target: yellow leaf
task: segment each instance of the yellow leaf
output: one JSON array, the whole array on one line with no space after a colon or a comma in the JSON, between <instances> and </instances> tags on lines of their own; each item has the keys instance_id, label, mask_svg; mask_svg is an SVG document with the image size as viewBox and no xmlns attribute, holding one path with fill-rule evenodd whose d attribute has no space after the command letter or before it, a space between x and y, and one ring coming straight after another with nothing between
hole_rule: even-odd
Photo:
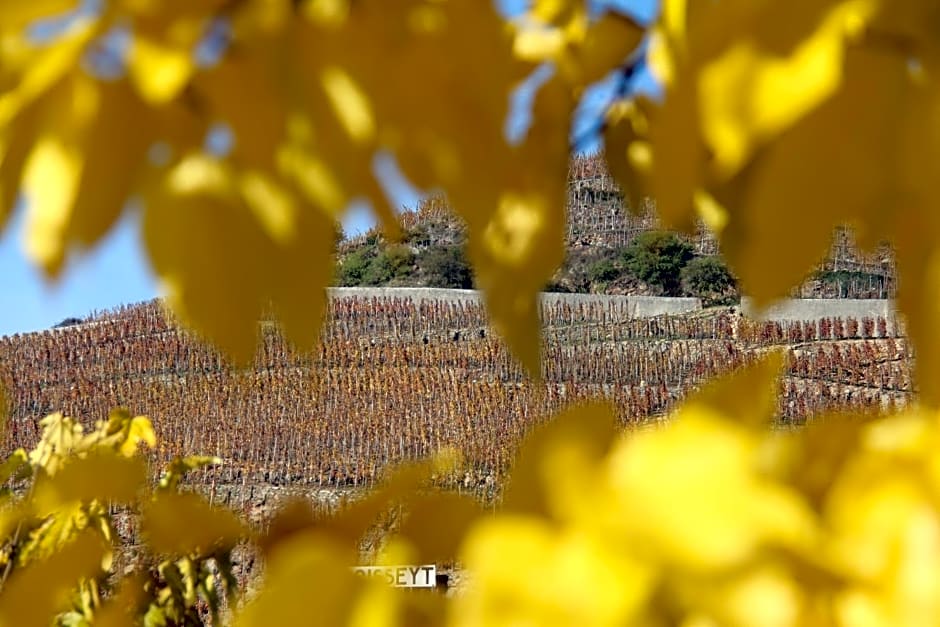
<instances>
[{"instance_id":1,"label":"yellow leaf","mask_svg":"<svg viewBox=\"0 0 940 627\"><path fill-rule=\"evenodd\" d=\"M327 67L322 73L322 79L323 87L333 107L335 114L351 138L357 142L367 142L373 138L376 132L376 125L369 100L362 89L350 75L342 69L337 67Z\"/></svg>"},{"instance_id":2,"label":"yellow leaf","mask_svg":"<svg viewBox=\"0 0 940 627\"><path fill-rule=\"evenodd\" d=\"M649 189L649 178L653 167L652 152L648 136L648 117L647 112L651 105L646 99L639 97L633 100L616 102L607 112L604 134L606 160L612 176L615 178L627 200L627 208L635 213L640 212Z\"/></svg>"},{"instance_id":3,"label":"yellow leaf","mask_svg":"<svg viewBox=\"0 0 940 627\"><path fill-rule=\"evenodd\" d=\"M236 627L245 627L292 624L301 616L309 616L310 608L316 607L316 623L333 625L348 624L358 596L365 584L350 569L356 562L355 551L343 548L325 537L307 532L284 543L266 560L265 587L238 615L235 622ZM392 608L387 607L384 613L388 617Z\"/></svg>"},{"instance_id":4,"label":"yellow leaf","mask_svg":"<svg viewBox=\"0 0 940 627\"><path fill-rule=\"evenodd\" d=\"M23 75L14 88L0 94L0 128L6 129L18 116L63 77L72 70L95 32L93 25L86 20L78 19L65 33L55 40L55 43L40 49L33 55L28 56L28 63L22 70Z\"/></svg>"},{"instance_id":5,"label":"yellow leaf","mask_svg":"<svg viewBox=\"0 0 940 627\"><path fill-rule=\"evenodd\" d=\"M78 8L78 0L40 0L32 2L5 2L2 7L2 30L7 31L18 31L30 25L39 20L56 17L68 11Z\"/></svg>"},{"instance_id":6,"label":"yellow leaf","mask_svg":"<svg viewBox=\"0 0 940 627\"><path fill-rule=\"evenodd\" d=\"M689 230L693 227L694 206L693 199L696 189L705 183L705 149L701 135L697 88L687 70L677 69L674 82L665 88L665 98L660 108L651 116L654 121L649 130L649 136L654 166L650 177L650 190L656 201L658 214L668 227Z\"/></svg>"},{"instance_id":7,"label":"yellow leaf","mask_svg":"<svg viewBox=\"0 0 940 627\"><path fill-rule=\"evenodd\" d=\"M159 483L159 489L172 491L176 490L181 480L187 473L200 468L211 465L217 465L223 463L220 457L191 455L192 456L178 457L171 461L161 476Z\"/></svg>"},{"instance_id":8,"label":"yellow leaf","mask_svg":"<svg viewBox=\"0 0 940 627\"><path fill-rule=\"evenodd\" d=\"M653 569L613 553L606 544L575 529L556 530L540 519L507 515L483 521L471 531L462 550L461 562L473 577L472 584L454 599L451 608L451 625L567 625L576 624L607 625L646 624L638 618L653 587Z\"/></svg>"},{"instance_id":9,"label":"yellow leaf","mask_svg":"<svg viewBox=\"0 0 940 627\"><path fill-rule=\"evenodd\" d=\"M130 459L107 453L98 453L82 458L71 459L61 467L54 477L37 484L34 503L40 512L49 512L77 501L88 502L95 500L100 502L131 503L137 498L139 492L146 487L147 471L146 464L141 459Z\"/></svg>"},{"instance_id":10,"label":"yellow leaf","mask_svg":"<svg viewBox=\"0 0 940 627\"><path fill-rule=\"evenodd\" d=\"M142 415L131 419L127 433L126 438L120 447L120 453L126 457L130 457L136 454L139 444L144 443L147 447L152 448L156 445L156 437L150 420Z\"/></svg>"},{"instance_id":11,"label":"yellow leaf","mask_svg":"<svg viewBox=\"0 0 940 627\"><path fill-rule=\"evenodd\" d=\"M581 478L595 474L608 453L616 435L614 413L608 405L592 404L568 409L528 436L518 454L504 498L504 507L507 512L535 515L558 520L565 520L582 513L589 497Z\"/></svg>"},{"instance_id":12,"label":"yellow leaf","mask_svg":"<svg viewBox=\"0 0 940 627\"><path fill-rule=\"evenodd\" d=\"M83 429L74 419L64 416L60 412L45 417L38 423L42 429L42 435L40 441L34 449L29 452L29 461L34 466L41 466L50 475L54 475L61 465L64 458L73 453L82 442Z\"/></svg>"},{"instance_id":13,"label":"yellow leaf","mask_svg":"<svg viewBox=\"0 0 940 627\"><path fill-rule=\"evenodd\" d=\"M185 555L193 553L207 554L218 548L230 548L249 534L234 513L218 507L211 506L200 497L194 494L160 493L144 511L142 523L142 531L150 548L158 554Z\"/></svg>"},{"instance_id":14,"label":"yellow leaf","mask_svg":"<svg viewBox=\"0 0 940 627\"><path fill-rule=\"evenodd\" d=\"M51 623L55 615L68 606L70 594L81 578L91 578L101 574L101 561L105 555L106 549L100 538L93 531L86 531L59 551L47 558L27 566L13 573L0 595L0 624L19 627L46 627Z\"/></svg>"},{"instance_id":15,"label":"yellow leaf","mask_svg":"<svg viewBox=\"0 0 940 627\"><path fill-rule=\"evenodd\" d=\"M602 527L648 558L663 560L672 567L693 572L732 568L741 564L763 546L781 546L800 551L809 551L816 541L817 531L811 511L796 493L761 475L759 436L692 402L678 411L669 424L661 430L638 432L616 447L610 458L605 478L610 494L597 496L598 501L611 504L596 514Z\"/></svg>"},{"instance_id":16,"label":"yellow leaf","mask_svg":"<svg viewBox=\"0 0 940 627\"><path fill-rule=\"evenodd\" d=\"M266 58L263 54L243 55L227 55L216 65L198 74L193 81L194 88L206 101L217 120L226 123L231 130L234 141L232 153L244 167L266 170L273 164L287 129L288 107L282 96L285 88L278 80L284 72L274 72L274 66L265 66ZM252 98L246 98L244 94L252 94Z\"/></svg>"},{"instance_id":17,"label":"yellow leaf","mask_svg":"<svg viewBox=\"0 0 940 627\"><path fill-rule=\"evenodd\" d=\"M893 192L891 157L901 133L890 129L897 110L904 110L909 93L904 59L853 50L847 58L841 90L787 130L724 189L718 188L718 198L729 212L730 219L722 235L722 249L745 291L763 305L797 284L828 250L833 226L862 218L867 226L882 237L890 237L889 216L883 202ZM867 100L867 106L858 108L859 97Z\"/></svg>"},{"instance_id":18,"label":"yellow leaf","mask_svg":"<svg viewBox=\"0 0 940 627\"><path fill-rule=\"evenodd\" d=\"M38 107L33 106L17 116L15 124L7 128L0 130L0 233L2 231L15 206L20 191L23 168L35 142L38 129Z\"/></svg>"},{"instance_id":19,"label":"yellow leaf","mask_svg":"<svg viewBox=\"0 0 940 627\"><path fill-rule=\"evenodd\" d=\"M585 13L584 3L578 0L536 0L532 3L531 12L532 16L541 21L548 24L559 25L563 25L575 19Z\"/></svg>"},{"instance_id":20,"label":"yellow leaf","mask_svg":"<svg viewBox=\"0 0 940 627\"><path fill-rule=\"evenodd\" d=\"M626 62L628 55L636 49L646 32L630 18L617 12L607 11L594 23L589 28L584 41L577 52L579 67L578 77L581 83L587 85L601 79L607 74Z\"/></svg>"},{"instance_id":21,"label":"yellow leaf","mask_svg":"<svg viewBox=\"0 0 940 627\"><path fill-rule=\"evenodd\" d=\"M709 383L701 390L696 392L684 405L685 410L690 411L701 407L744 425L767 425L777 418L778 383L785 360L782 351L773 351L755 363L735 371L733 375L721 377ZM748 390L747 394L741 394L741 390Z\"/></svg>"},{"instance_id":22,"label":"yellow leaf","mask_svg":"<svg viewBox=\"0 0 940 627\"><path fill-rule=\"evenodd\" d=\"M128 54L128 70L142 97L151 104L159 105L174 99L188 83L195 69L193 54L190 49L167 44L137 34L133 37Z\"/></svg>"},{"instance_id":23,"label":"yellow leaf","mask_svg":"<svg viewBox=\"0 0 940 627\"><path fill-rule=\"evenodd\" d=\"M452 562L457 558L460 542L471 527L483 514L478 502L471 498L460 495L442 493L427 495L416 495L408 499L406 505L407 517L398 530L398 534L408 540L414 549L414 563L419 564Z\"/></svg>"},{"instance_id":24,"label":"yellow leaf","mask_svg":"<svg viewBox=\"0 0 940 627\"><path fill-rule=\"evenodd\" d=\"M94 626L99 627L124 627L133 623L139 612L141 603L145 598L144 579L142 575L136 574L122 578L116 585L116 590L110 598L102 604L101 608L95 613Z\"/></svg>"},{"instance_id":25,"label":"yellow leaf","mask_svg":"<svg viewBox=\"0 0 940 627\"><path fill-rule=\"evenodd\" d=\"M137 190L147 151L156 138L155 131L156 121L153 114L140 99L126 80L99 83L97 87L100 93L100 107L85 133L81 148L84 157L81 175L73 205L69 209L67 237L70 243L85 248L97 243L118 220L133 192Z\"/></svg>"},{"instance_id":26,"label":"yellow leaf","mask_svg":"<svg viewBox=\"0 0 940 627\"><path fill-rule=\"evenodd\" d=\"M534 63L558 60L566 50L569 43L564 32L557 28L529 27L520 30L515 37L513 49L515 56L521 60Z\"/></svg>"},{"instance_id":27,"label":"yellow leaf","mask_svg":"<svg viewBox=\"0 0 940 627\"><path fill-rule=\"evenodd\" d=\"M68 226L68 216L78 189L84 157L81 148L81 138L88 125L96 114L100 105L100 92L91 80L76 77L56 92L55 102L50 104L50 121L37 141L24 167L23 188L28 206L28 217L25 244L28 254L50 274L57 274L65 256L64 243Z\"/></svg>"},{"instance_id":28,"label":"yellow leaf","mask_svg":"<svg viewBox=\"0 0 940 627\"><path fill-rule=\"evenodd\" d=\"M540 375L540 345L539 294L562 261L564 253L565 186L567 167L567 130L573 106L570 90L559 77L553 77L540 89L533 107L533 122L525 141L513 152L514 160L500 176L507 182L496 198L480 198L490 190L480 188L455 190L454 203L458 208L465 207L470 232L468 250L476 275L476 282L484 292L486 306L496 328L505 339L515 355L533 375ZM489 211L470 214L470 209L480 202L495 203Z\"/></svg>"},{"instance_id":29,"label":"yellow leaf","mask_svg":"<svg viewBox=\"0 0 940 627\"><path fill-rule=\"evenodd\" d=\"M834 93L840 84L845 43L873 14L877 3L872 0L830 3L832 7L813 31L807 33L792 50L775 48L773 42L784 22L799 13L791 8L770 6L760 18L766 26L749 37L742 37L729 44L717 58L709 60L701 70L699 85L703 134L714 156L716 173L724 177L740 168L756 147L786 128Z\"/></svg>"},{"instance_id":30,"label":"yellow leaf","mask_svg":"<svg viewBox=\"0 0 940 627\"><path fill-rule=\"evenodd\" d=\"M324 286L332 275L332 221L323 214L299 203L293 216L269 203L265 196L241 185L237 174L225 163L199 154L188 157L169 172L165 184L154 193L144 213L145 241L155 268L166 286L168 300L181 317L243 364L254 358L256 333L261 315L272 303L290 339L308 349L316 337L325 300ZM239 282L218 281L219 276L239 276ZM286 192L276 189L270 197L279 202ZM269 232L265 226L274 224L275 232ZM263 184L275 186L273 178ZM285 242L283 233L292 234ZM292 220L289 229L284 220Z\"/></svg>"},{"instance_id":31,"label":"yellow leaf","mask_svg":"<svg viewBox=\"0 0 940 627\"><path fill-rule=\"evenodd\" d=\"M118 407L111 410L107 422L97 422L96 430L85 437L82 447L96 449L119 454L126 457L132 457L136 455L139 444L142 443L151 448L156 445L156 438L150 419L144 416L134 416L125 408Z\"/></svg>"},{"instance_id":32,"label":"yellow leaf","mask_svg":"<svg viewBox=\"0 0 940 627\"><path fill-rule=\"evenodd\" d=\"M75 74L51 94L46 115L47 123L26 163L23 182L28 204L27 244L30 254L51 274L58 272L71 246L87 247L97 242L117 220L137 182L137 175L152 137L152 123L148 112L125 81L99 83L80 74Z\"/></svg>"}]
</instances>

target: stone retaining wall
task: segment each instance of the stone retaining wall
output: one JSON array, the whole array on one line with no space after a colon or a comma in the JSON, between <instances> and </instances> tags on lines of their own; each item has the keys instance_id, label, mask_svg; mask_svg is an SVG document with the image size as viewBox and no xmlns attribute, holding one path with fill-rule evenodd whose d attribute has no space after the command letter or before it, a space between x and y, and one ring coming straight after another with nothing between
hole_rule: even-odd
<instances>
[{"instance_id":1,"label":"stone retaining wall","mask_svg":"<svg viewBox=\"0 0 940 627\"><path fill-rule=\"evenodd\" d=\"M688 298L587 294L561 293L542 293L542 302L547 305L562 303L573 305L598 303L615 306L626 306L631 315L637 317L650 317L668 314L680 314L699 310L703 307L699 298ZM482 303L482 293L476 290L425 288L355 287L342 287L328 289L329 296L334 299L351 298L364 299L375 298L394 298L409 299L417 303L425 301L440 301L478 303Z\"/></svg>"},{"instance_id":2,"label":"stone retaining wall","mask_svg":"<svg viewBox=\"0 0 940 627\"><path fill-rule=\"evenodd\" d=\"M741 300L741 310L746 316L775 321L808 321L826 318L853 318L857 319L882 317L891 320L897 317L894 301L875 299L791 299L780 301L760 311L755 308L752 299L746 297Z\"/></svg>"}]
</instances>

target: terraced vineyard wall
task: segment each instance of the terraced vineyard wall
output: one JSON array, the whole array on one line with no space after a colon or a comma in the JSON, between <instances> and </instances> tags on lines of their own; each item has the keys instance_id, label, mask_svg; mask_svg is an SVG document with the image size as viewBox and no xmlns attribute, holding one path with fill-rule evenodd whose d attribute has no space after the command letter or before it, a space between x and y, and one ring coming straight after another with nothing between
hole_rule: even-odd
<instances>
[{"instance_id":1,"label":"terraced vineyard wall","mask_svg":"<svg viewBox=\"0 0 940 627\"><path fill-rule=\"evenodd\" d=\"M544 302L544 384L536 384L524 373L486 323L485 313L477 300L445 297L442 301L381 295L332 298L319 347L307 355L291 349L272 324L265 324L253 368L240 370L173 323L156 303L124 308L68 328L0 339L0 377L12 396L12 414L3 445L4 452L36 442L38 417L60 410L89 422L104 417L111 406L120 405L151 416L162 441L152 460L160 464L179 454L197 452L221 456L224 465L194 477L197 483L226 486L362 487L372 485L389 465L427 456L445 446L458 449L465 462L458 472L438 480L444 486L496 496L520 439L550 413L578 399L602 396L614 403L624 429L658 420L680 399L703 381L752 361L772 346L785 347L792 361L781 385L780 420L795 423L822 409L902 405L912 398L910 349L893 317L837 318L795 322L752 321L731 308L652 317L638 317L630 299L560 298Z\"/></svg>"}]
</instances>

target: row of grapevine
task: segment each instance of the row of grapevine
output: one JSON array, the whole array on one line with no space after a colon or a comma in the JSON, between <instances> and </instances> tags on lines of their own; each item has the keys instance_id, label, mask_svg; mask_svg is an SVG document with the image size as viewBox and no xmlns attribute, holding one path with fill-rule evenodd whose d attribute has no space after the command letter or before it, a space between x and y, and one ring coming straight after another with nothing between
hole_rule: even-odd
<instances>
[{"instance_id":1,"label":"row of grapevine","mask_svg":"<svg viewBox=\"0 0 940 627\"><path fill-rule=\"evenodd\" d=\"M255 367L241 371L230 366L222 356L173 324L155 304L108 313L75 327L0 339L0 378L12 394L13 410L3 445L4 451L35 441L38 417L58 410L91 421L118 404L151 416L162 440L153 461L163 461L183 452L198 451L223 457L226 464L203 475L204 481L334 486L371 484L387 465L424 457L445 446L460 450L464 460L460 472L441 481L477 490L499 485L519 440L545 415L573 401L602 395L616 404L623 425L640 424L665 414L675 402L704 380L747 364L771 345L790 345L789 376L781 388L780 417L797 423L822 409L902 404L910 399L912 357L906 341L889 320L823 320L816 323L759 323L739 317L729 310L687 317L629 318L619 305L558 303L545 307L544 384L534 384L512 358L502 341L483 325L483 310L475 303L415 303L401 299L333 300L321 342L311 354L294 351L271 324L263 325Z\"/></svg>"}]
</instances>

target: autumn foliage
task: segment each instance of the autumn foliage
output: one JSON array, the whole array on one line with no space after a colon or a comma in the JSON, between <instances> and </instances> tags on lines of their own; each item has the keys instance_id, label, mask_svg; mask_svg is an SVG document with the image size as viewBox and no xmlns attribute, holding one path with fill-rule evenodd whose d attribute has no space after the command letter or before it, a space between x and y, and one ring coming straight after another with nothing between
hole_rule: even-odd
<instances>
[{"instance_id":1,"label":"autumn foliage","mask_svg":"<svg viewBox=\"0 0 940 627\"><path fill-rule=\"evenodd\" d=\"M33 0L0 6L0 224L23 202L27 254L50 276L57 276L72 256L98 243L128 208L140 208L144 247L178 317L242 365L256 357L259 320L274 311L287 338L299 348L313 348L327 307L323 289L333 275L334 223L353 199L367 198L391 237L398 226L373 169L377 155L389 155L419 188L441 190L469 227L468 253L493 326L522 368L536 376L544 358L537 295L563 259L566 179L573 111L588 87L611 73L620 83L601 123L608 165L634 208L650 194L667 229L708 223L744 292L765 303L788 293L826 253L834 226L853 223L867 250L886 240L897 251L898 302L916 357L916 402L894 415L822 415L800 430L772 430L782 358L773 352L683 401L659 428L624 434L609 403L567 407L525 439L500 508L483 517L460 496L418 490L457 463L447 454L402 468L364 499L326 520L296 507L285 510L258 541L266 563L259 590L225 617L242 626L316 622L328 624L930 625L940 616L940 525L937 415L940 398L940 278L938 8L928 0L663 1L654 24L644 26L613 10L593 11L582 1L536 0L512 20L479 0L259 0L180 2L109 0L76 10L73 0ZM63 457L41 489L3 494L4 547L22 546L19 529L64 525L34 564L28 552L7 551L8 578L0 580L0 620L5 625L108 622L104 605L141 609L119 584L110 600L96 599L89 581L100 575L108 533L72 534L90 520L108 522L102 503L135 501L149 527L154 551L188 556L157 574L181 582L152 597L170 623L184 623L209 575L193 566L215 534L230 543L242 530L234 517L191 496L135 494L116 465L88 474L96 438L113 436L110 419L89 434L56 413L46 420ZM388 564L455 556L472 575L472 585L457 598L408 594L354 577L358 538L391 506L410 513L377 559ZM517 143L503 133L513 90L543 63L553 71L536 92L528 130ZM841 367L844 352L809 350L796 360L801 373ZM632 95L628 83L644 61L662 85L662 99ZM854 335L878 321L833 321L828 333ZM850 349L876 365L898 357L863 344ZM207 149L207 138L221 127L233 137L229 149ZM863 386L878 384L876 375L852 373ZM127 464L122 446L106 463ZM113 423L144 425L124 412ZM80 591L78 609L62 600ZM437 384L445 403L450 381Z\"/></svg>"}]
</instances>

